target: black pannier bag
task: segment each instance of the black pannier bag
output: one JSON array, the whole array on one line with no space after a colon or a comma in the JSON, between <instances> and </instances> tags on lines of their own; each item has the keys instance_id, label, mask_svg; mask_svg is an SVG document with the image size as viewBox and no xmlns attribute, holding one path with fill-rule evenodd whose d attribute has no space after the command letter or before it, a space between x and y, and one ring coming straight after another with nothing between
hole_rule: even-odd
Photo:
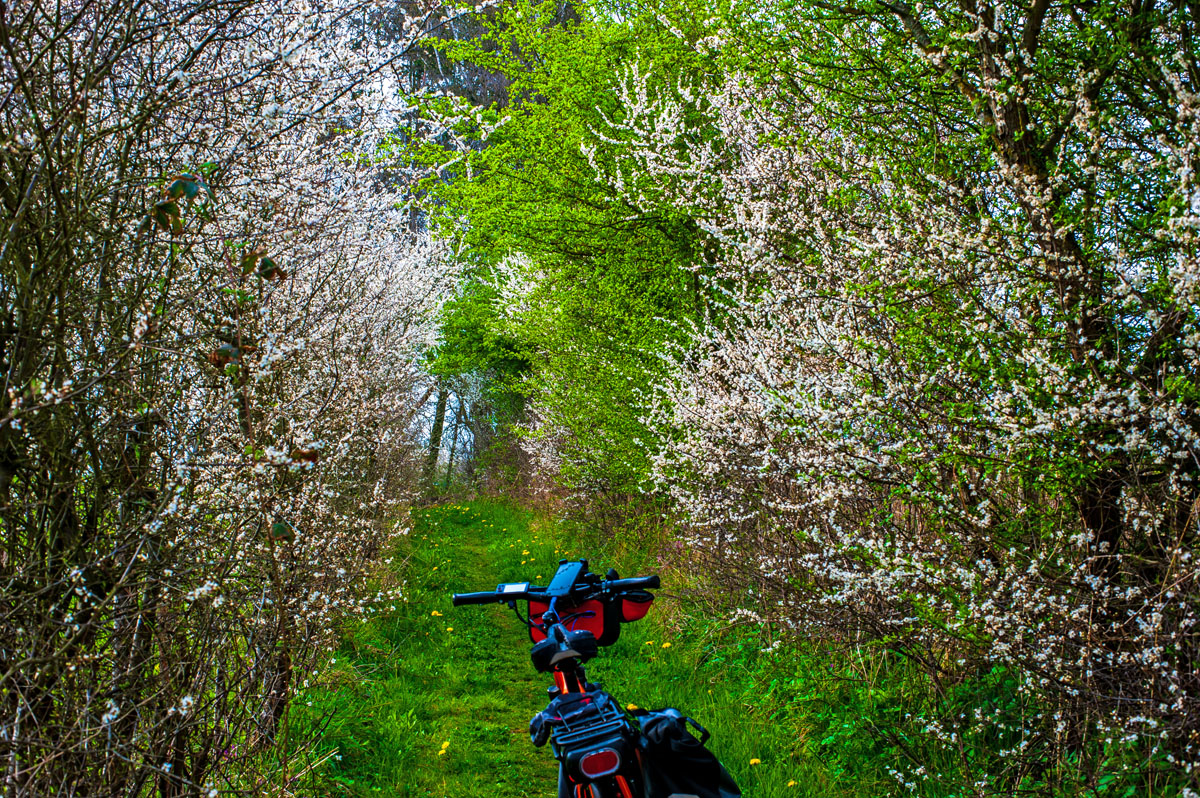
<instances>
[{"instance_id":1,"label":"black pannier bag","mask_svg":"<svg viewBox=\"0 0 1200 798\"><path fill-rule=\"evenodd\" d=\"M709 738L709 732L693 720L673 708L653 711L637 710L633 712L640 722L641 732L639 744L643 752L644 778L647 798L739 798L742 794L731 776L705 744ZM689 725L700 733L699 739L689 730Z\"/></svg>"}]
</instances>

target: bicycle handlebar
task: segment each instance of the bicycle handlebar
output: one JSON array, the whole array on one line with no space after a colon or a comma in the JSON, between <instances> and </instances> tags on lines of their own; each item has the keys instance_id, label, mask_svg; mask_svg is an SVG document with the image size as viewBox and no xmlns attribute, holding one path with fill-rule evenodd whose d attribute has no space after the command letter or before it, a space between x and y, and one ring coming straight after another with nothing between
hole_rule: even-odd
<instances>
[{"instance_id":1,"label":"bicycle handlebar","mask_svg":"<svg viewBox=\"0 0 1200 798\"><path fill-rule=\"evenodd\" d=\"M477 592L471 593L453 594L452 599L453 606L472 605L479 605L493 603L504 600L504 595L495 590L490 592Z\"/></svg>"},{"instance_id":2,"label":"bicycle handlebar","mask_svg":"<svg viewBox=\"0 0 1200 798\"><path fill-rule=\"evenodd\" d=\"M659 589L661 585L660 579L658 575L650 575L652 576L610 580L606 580L603 584L605 589L609 591L618 591L639 589L642 590L650 590Z\"/></svg>"},{"instance_id":3,"label":"bicycle handlebar","mask_svg":"<svg viewBox=\"0 0 1200 798\"><path fill-rule=\"evenodd\" d=\"M548 600L556 594L565 595L569 594L614 593L632 590L651 590L660 588L660 579L657 574L645 577L599 580L560 584L553 583L548 587L525 584L523 589L512 589L520 588L520 584L500 585L493 591L452 594L452 606L479 605L525 600ZM585 564L581 570L575 563L560 565L560 573L564 573L564 566L573 569L570 577L573 582L581 571L586 572L586 561L579 561Z\"/></svg>"}]
</instances>

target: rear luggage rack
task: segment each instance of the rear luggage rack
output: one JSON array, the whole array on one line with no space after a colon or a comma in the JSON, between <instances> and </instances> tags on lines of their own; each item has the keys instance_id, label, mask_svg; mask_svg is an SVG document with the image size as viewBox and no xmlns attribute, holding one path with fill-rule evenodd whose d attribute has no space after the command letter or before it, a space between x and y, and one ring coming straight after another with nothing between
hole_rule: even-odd
<instances>
[{"instance_id":1,"label":"rear luggage rack","mask_svg":"<svg viewBox=\"0 0 1200 798\"><path fill-rule=\"evenodd\" d=\"M597 724L570 730L558 729L552 738L552 742L560 748L571 749L587 746L601 739L605 739L615 736L624 736L624 732L630 728L628 722L623 718L612 720L608 720Z\"/></svg>"},{"instance_id":2,"label":"rear luggage rack","mask_svg":"<svg viewBox=\"0 0 1200 798\"><path fill-rule=\"evenodd\" d=\"M573 712L562 714L562 725L555 728L552 741L557 748L571 750L590 746L601 740L617 737L625 737L631 725L625 715L618 707L616 702L609 694L598 691L587 694L592 701Z\"/></svg>"}]
</instances>

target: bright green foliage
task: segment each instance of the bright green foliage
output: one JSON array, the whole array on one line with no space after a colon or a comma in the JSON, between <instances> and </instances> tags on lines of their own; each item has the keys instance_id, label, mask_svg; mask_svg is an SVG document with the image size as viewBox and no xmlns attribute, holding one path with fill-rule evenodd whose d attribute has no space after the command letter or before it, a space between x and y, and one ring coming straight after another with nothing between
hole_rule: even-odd
<instances>
[{"instance_id":1,"label":"bright green foliage","mask_svg":"<svg viewBox=\"0 0 1200 798\"><path fill-rule=\"evenodd\" d=\"M651 58L668 69L683 69L684 52L669 38L647 25L617 24L591 6L580 6L580 17L561 18L559 4L508 3L485 22L489 33L476 41L443 43L445 55L502 72L511 80L509 107L478 112L479 122L460 122L459 133L470 138L473 125L498 126L479 150L442 152L451 179L429 182L435 224L463 243L477 264L462 300L450 304L434 368L448 373L490 369L502 382L518 374L540 417L560 433L551 444L562 457L563 477L576 488L633 490L647 473L641 420L645 392L664 368L659 356L679 335L677 324L696 317L705 302L691 268L697 261L695 225L672 213L631 206L600 180L583 152L606 115L616 112L613 80L637 60Z\"/></svg>"},{"instance_id":2,"label":"bright green foliage","mask_svg":"<svg viewBox=\"0 0 1200 798\"><path fill-rule=\"evenodd\" d=\"M472 281L466 285L461 295L446 303L443 310L440 342L432 353L431 366L433 373L447 376L478 371L492 372L501 383L527 372L529 365L522 344L495 322L498 309L495 288L482 281Z\"/></svg>"}]
</instances>

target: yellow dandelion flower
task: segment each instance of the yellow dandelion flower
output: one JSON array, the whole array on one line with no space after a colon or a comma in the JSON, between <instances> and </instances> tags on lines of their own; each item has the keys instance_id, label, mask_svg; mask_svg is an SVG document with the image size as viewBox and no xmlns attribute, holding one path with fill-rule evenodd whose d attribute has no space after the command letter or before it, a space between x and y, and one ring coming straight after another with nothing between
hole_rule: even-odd
<instances>
[{"instance_id":1,"label":"yellow dandelion flower","mask_svg":"<svg viewBox=\"0 0 1200 798\"><path fill-rule=\"evenodd\" d=\"M758 758L752 758L748 761L751 766L761 764L761 760Z\"/></svg>"},{"instance_id":2,"label":"yellow dandelion flower","mask_svg":"<svg viewBox=\"0 0 1200 798\"><path fill-rule=\"evenodd\" d=\"M638 709L637 705L633 704L634 703L629 703L626 708L629 711L634 711Z\"/></svg>"},{"instance_id":3,"label":"yellow dandelion flower","mask_svg":"<svg viewBox=\"0 0 1200 798\"><path fill-rule=\"evenodd\" d=\"M435 610L431 612L431 616L436 617L440 617L444 614L436 610Z\"/></svg>"},{"instance_id":4,"label":"yellow dandelion flower","mask_svg":"<svg viewBox=\"0 0 1200 798\"><path fill-rule=\"evenodd\" d=\"M453 632L453 627L447 627L446 630L446 632Z\"/></svg>"},{"instance_id":5,"label":"yellow dandelion flower","mask_svg":"<svg viewBox=\"0 0 1200 798\"><path fill-rule=\"evenodd\" d=\"M450 742L448 741L444 741L441 745L441 749L444 750L448 748L450 744Z\"/></svg>"},{"instance_id":6,"label":"yellow dandelion flower","mask_svg":"<svg viewBox=\"0 0 1200 798\"><path fill-rule=\"evenodd\" d=\"M664 642L661 647L665 649L670 648L672 644L669 642Z\"/></svg>"},{"instance_id":7,"label":"yellow dandelion flower","mask_svg":"<svg viewBox=\"0 0 1200 798\"><path fill-rule=\"evenodd\" d=\"M788 784L787 782L787 787L793 787L797 785L797 782L794 780L789 780Z\"/></svg>"}]
</instances>

